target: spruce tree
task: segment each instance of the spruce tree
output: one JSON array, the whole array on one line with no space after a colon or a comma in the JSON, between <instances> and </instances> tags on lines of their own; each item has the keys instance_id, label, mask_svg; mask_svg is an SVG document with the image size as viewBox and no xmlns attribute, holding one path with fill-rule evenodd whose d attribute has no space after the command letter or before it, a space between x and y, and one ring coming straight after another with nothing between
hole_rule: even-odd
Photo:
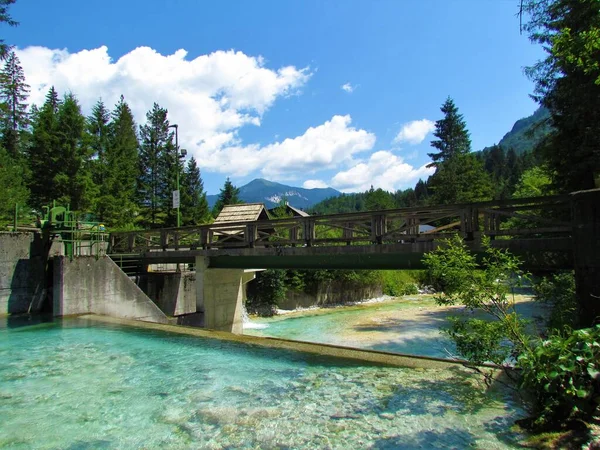
<instances>
[{"instance_id":1,"label":"spruce tree","mask_svg":"<svg viewBox=\"0 0 600 450\"><path fill-rule=\"evenodd\" d=\"M452 100L449 96L441 108L445 118L436 121L434 135L437 139L431 142L431 146L439 150L437 153L427 153L431 157L432 161L427 167L437 167L442 163L456 155L465 154L469 153L471 148L471 143L465 122L462 115L458 113L458 109Z\"/></svg>"},{"instance_id":2,"label":"spruce tree","mask_svg":"<svg viewBox=\"0 0 600 450\"><path fill-rule=\"evenodd\" d=\"M28 200L28 191L24 183L24 178L23 167L12 158L5 149L0 146L0 191L3 195L0 195L0 223L9 223L14 213L15 204L22 206L26 204Z\"/></svg>"},{"instance_id":3,"label":"spruce tree","mask_svg":"<svg viewBox=\"0 0 600 450\"><path fill-rule=\"evenodd\" d=\"M169 122L167 118L167 110L154 103L152 110L146 114L146 124L140 127L140 146L139 150L140 174L138 181L138 200L141 204L143 213L141 219L144 225L153 227L172 226L176 225L176 211L172 207L172 192L176 186L176 174L179 164L175 156L175 146L173 142L173 133L169 129Z\"/></svg>"},{"instance_id":4,"label":"spruce tree","mask_svg":"<svg viewBox=\"0 0 600 450\"><path fill-rule=\"evenodd\" d=\"M139 144L136 132L136 125L131 110L122 95L110 117L110 121L107 126L107 133L106 146L104 152L105 170L102 184L100 188L97 209L99 218L114 228L125 228L133 225L138 209L136 202L136 190L139 173L138 148Z\"/></svg>"},{"instance_id":5,"label":"spruce tree","mask_svg":"<svg viewBox=\"0 0 600 450\"><path fill-rule=\"evenodd\" d=\"M25 130L29 121L27 110L27 100L30 86L25 83L25 76L19 60L14 51L10 51L0 75L1 122L2 142L11 157L15 159L21 156L19 145L19 135L20 131Z\"/></svg>"},{"instance_id":6,"label":"spruce tree","mask_svg":"<svg viewBox=\"0 0 600 450\"><path fill-rule=\"evenodd\" d=\"M95 184L102 187L105 181L107 171L109 170L107 166L106 155L109 137L109 128L110 114L101 99L92 108L91 114L87 119L86 129L90 137L90 149L92 153L92 176ZM102 214L99 210L100 218L102 218Z\"/></svg>"},{"instance_id":7,"label":"spruce tree","mask_svg":"<svg viewBox=\"0 0 600 450\"><path fill-rule=\"evenodd\" d=\"M57 157L58 169L53 180L57 193L57 200L62 204L69 204L72 210L85 211L91 207L97 194L92 178L91 169L91 151L87 143L87 137L85 133L85 118L82 113L80 106L76 98L72 93L67 93L58 108L57 121L58 153Z\"/></svg>"},{"instance_id":8,"label":"spruce tree","mask_svg":"<svg viewBox=\"0 0 600 450\"><path fill-rule=\"evenodd\" d=\"M58 128L58 110L60 103L56 90L51 87L41 108L35 108L32 115L32 142L27 152L29 165L29 177L28 186L31 193L31 206L39 209L43 206L49 204L59 196L54 179L60 170Z\"/></svg>"},{"instance_id":9,"label":"spruce tree","mask_svg":"<svg viewBox=\"0 0 600 450\"><path fill-rule=\"evenodd\" d=\"M210 213L206 196L203 186L200 170L197 165L195 158L191 157L183 174L181 186L181 205L182 225L196 225L205 223L210 220Z\"/></svg>"},{"instance_id":10,"label":"spruce tree","mask_svg":"<svg viewBox=\"0 0 600 450\"><path fill-rule=\"evenodd\" d=\"M225 205L229 205L243 203L239 198L239 188L235 187L232 183L229 178L227 178L222 189L220 191L217 201L214 206L212 211L212 215L216 218Z\"/></svg>"}]
</instances>

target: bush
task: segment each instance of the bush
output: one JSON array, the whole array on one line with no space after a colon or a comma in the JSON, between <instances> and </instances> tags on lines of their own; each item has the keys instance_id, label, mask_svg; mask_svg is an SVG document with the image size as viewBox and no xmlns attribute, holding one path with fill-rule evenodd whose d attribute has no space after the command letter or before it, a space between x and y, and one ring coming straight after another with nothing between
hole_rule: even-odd
<instances>
[{"instance_id":1,"label":"bush","mask_svg":"<svg viewBox=\"0 0 600 450\"><path fill-rule=\"evenodd\" d=\"M254 282L249 284L247 292L248 296L246 305L248 312L255 313L262 316L270 316L274 315L279 301L284 299L287 291L286 284L286 271L281 269L269 269L258 273Z\"/></svg>"},{"instance_id":2,"label":"bush","mask_svg":"<svg viewBox=\"0 0 600 450\"><path fill-rule=\"evenodd\" d=\"M421 273L420 271L395 271L380 271L380 275L382 284L383 292L386 295L392 296L415 295L419 293L418 288L418 280Z\"/></svg>"},{"instance_id":3,"label":"bush","mask_svg":"<svg viewBox=\"0 0 600 450\"><path fill-rule=\"evenodd\" d=\"M534 349L519 356L517 366L522 369L521 386L532 393L536 417L532 422L533 428L546 428L550 426L576 420L589 420L600 404L600 324L594 328L565 332L563 336L557 335L539 343Z\"/></svg>"},{"instance_id":4,"label":"bush","mask_svg":"<svg viewBox=\"0 0 600 450\"><path fill-rule=\"evenodd\" d=\"M521 372L519 384L530 394L532 417L528 424L535 429L560 427L569 422L590 419L600 405L600 326L590 329L572 331L572 317L576 309L576 301L571 274L562 274L538 284L536 292L539 299L551 302L557 308L553 315L553 336L546 340L525 334L525 321L514 311L514 289L525 275L519 270L517 258L502 250L491 248L488 242L484 242L485 256L481 265L477 263L460 238L456 237L435 251L426 255L424 261L430 272L447 290L434 297L439 305L461 304L472 310L476 309L488 313L489 320L455 317L446 333L453 339L460 355L472 363L494 362L509 368L514 364Z\"/></svg>"},{"instance_id":5,"label":"bush","mask_svg":"<svg viewBox=\"0 0 600 450\"><path fill-rule=\"evenodd\" d=\"M534 285L534 289L536 300L552 305L552 310L547 325L550 330L555 333L562 333L566 330L576 328L579 324L579 311L575 288L575 281L573 272L554 274L551 278L544 278Z\"/></svg>"}]
</instances>

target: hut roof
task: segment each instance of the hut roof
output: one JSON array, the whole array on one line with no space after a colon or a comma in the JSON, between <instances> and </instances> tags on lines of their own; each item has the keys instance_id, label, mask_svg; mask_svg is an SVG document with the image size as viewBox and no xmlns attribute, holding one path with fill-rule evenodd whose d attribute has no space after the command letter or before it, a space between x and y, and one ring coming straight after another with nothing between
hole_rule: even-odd
<instances>
[{"instance_id":1,"label":"hut roof","mask_svg":"<svg viewBox=\"0 0 600 450\"><path fill-rule=\"evenodd\" d=\"M246 222L255 221L261 219L268 219L266 208L263 203L248 203L246 204L225 205L215 220L214 224L223 224L233 222Z\"/></svg>"}]
</instances>

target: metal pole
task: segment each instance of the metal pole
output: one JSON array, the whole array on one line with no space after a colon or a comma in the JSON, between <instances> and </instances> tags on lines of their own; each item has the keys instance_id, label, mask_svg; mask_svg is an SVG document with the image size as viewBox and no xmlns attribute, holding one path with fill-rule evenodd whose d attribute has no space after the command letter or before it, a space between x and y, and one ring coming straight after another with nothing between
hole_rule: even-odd
<instances>
[{"instance_id":1,"label":"metal pole","mask_svg":"<svg viewBox=\"0 0 600 450\"><path fill-rule=\"evenodd\" d=\"M177 187L176 188L179 193L180 190L180 184L179 177L180 179L179 168L179 161L178 140L178 125L176 124L174 125L175 129L176 149L176 165L177 169L176 176L176 183ZM180 205L178 205L177 210L177 227L180 227ZM179 195L181 195L180 192Z\"/></svg>"},{"instance_id":2,"label":"metal pole","mask_svg":"<svg viewBox=\"0 0 600 450\"><path fill-rule=\"evenodd\" d=\"M180 188L180 184L179 177L180 179L179 168L179 161L178 138L178 124L169 125L169 128L175 128L176 160L176 189L179 194ZM180 227L180 207L178 204L177 208L177 227Z\"/></svg>"}]
</instances>

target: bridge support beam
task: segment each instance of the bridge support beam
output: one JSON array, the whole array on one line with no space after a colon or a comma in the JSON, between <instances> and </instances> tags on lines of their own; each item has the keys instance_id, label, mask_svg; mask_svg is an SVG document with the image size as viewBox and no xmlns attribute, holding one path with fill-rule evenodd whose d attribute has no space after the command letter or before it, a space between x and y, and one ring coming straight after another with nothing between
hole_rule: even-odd
<instances>
[{"instance_id":1,"label":"bridge support beam","mask_svg":"<svg viewBox=\"0 0 600 450\"><path fill-rule=\"evenodd\" d=\"M572 193L572 216L574 225L573 232L573 250L576 286L576 291L580 304L580 317L584 326L590 326L595 323L600 323L600 189Z\"/></svg>"},{"instance_id":2,"label":"bridge support beam","mask_svg":"<svg viewBox=\"0 0 600 450\"><path fill-rule=\"evenodd\" d=\"M239 334L243 333L242 314L243 303L245 300L246 284L254 278L254 272L243 269L208 269L208 258L199 255L196 259L196 311L204 313L204 327L212 330L225 331Z\"/></svg>"}]
</instances>

